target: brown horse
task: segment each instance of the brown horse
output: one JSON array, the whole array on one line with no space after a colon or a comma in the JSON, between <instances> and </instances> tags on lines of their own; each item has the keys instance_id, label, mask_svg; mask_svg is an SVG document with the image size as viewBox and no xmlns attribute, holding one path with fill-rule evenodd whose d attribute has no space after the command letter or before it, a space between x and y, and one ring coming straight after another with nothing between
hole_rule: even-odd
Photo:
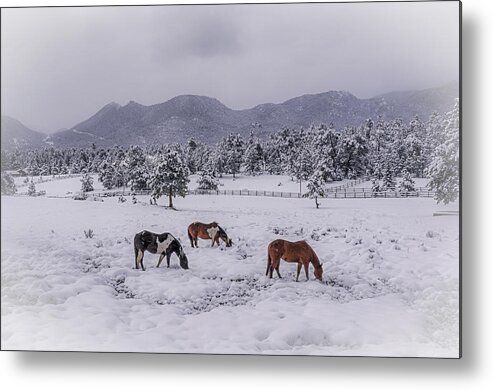
<instances>
[{"instance_id":1,"label":"brown horse","mask_svg":"<svg viewBox=\"0 0 493 390\"><path fill-rule=\"evenodd\" d=\"M223 240L226 244L227 248L232 246L232 241L227 235L225 231L215 222L208 224L198 222L194 222L188 226L188 234L192 247L198 247L197 240L198 238L205 239L212 239L212 248L216 242L219 247L219 239Z\"/></svg>"},{"instance_id":2,"label":"brown horse","mask_svg":"<svg viewBox=\"0 0 493 390\"><path fill-rule=\"evenodd\" d=\"M302 241L292 242L280 239L278 239L271 242L268 247L268 254L266 275L270 274L271 279L273 275L273 271L275 269L280 279L281 277L279 270L280 258L288 262L294 262L298 263L296 281L298 280L302 265L304 266L307 281L309 278L309 263L313 263L315 279L322 281L322 276L323 270L319 260L315 252L306 241Z\"/></svg>"}]
</instances>

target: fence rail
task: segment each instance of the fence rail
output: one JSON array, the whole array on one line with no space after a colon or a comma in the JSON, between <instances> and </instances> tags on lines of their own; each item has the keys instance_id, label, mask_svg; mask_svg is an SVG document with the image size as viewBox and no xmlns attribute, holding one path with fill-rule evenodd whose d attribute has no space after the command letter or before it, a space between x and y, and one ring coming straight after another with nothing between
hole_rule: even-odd
<instances>
[{"instance_id":1,"label":"fence rail","mask_svg":"<svg viewBox=\"0 0 493 390\"><path fill-rule=\"evenodd\" d=\"M418 187L414 192L400 192L395 190L391 190L375 192L369 187L358 187L356 186L369 180L366 178L360 178L335 187L330 187L326 189L324 196L319 198L338 199L375 198L407 198L411 197L432 198L435 196L435 191L431 191L426 187ZM205 195L228 196L248 196L282 198L303 198L304 196L298 192L257 190L213 190L191 189L187 191L187 195ZM125 190L90 192L86 193L87 196L102 197L130 196L135 195L151 195L151 190L138 190L134 191L130 190ZM62 197L74 197L74 195L70 195ZM75 197L83 194L78 192Z\"/></svg>"},{"instance_id":2,"label":"fence rail","mask_svg":"<svg viewBox=\"0 0 493 390\"><path fill-rule=\"evenodd\" d=\"M426 189L422 189L412 192L384 191L374 192L367 188L352 188L354 189L343 191L326 191L325 196L320 198L332 198L336 199L351 198L394 198L417 197L433 198L436 192ZM189 190L188 195L201 195L246 196L261 196L268 197L291 198L303 198L302 194L298 193L273 191L253 190Z\"/></svg>"},{"instance_id":3,"label":"fence rail","mask_svg":"<svg viewBox=\"0 0 493 390\"><path fill-rule=\"evenodd\" d=\"M420 188L413 192L383 191L375 192L368 188L353 187L353 188L340 189L335 191L326 191L324 196L319 198L337 199L366 198L407 198L411 197L432 198L435 196L435 192L431 191L424 187ZM304 196L298 192L275 191L261 190L209 190L195 189L187 191L187 195L205 195L228 196L247 196L262 197L285 198L303 198ZM87 196L108 197L140 195L151 195L151 190L128 191L122 190L120 191L90 192L86 193Z\"/></svg>"},{"instance_id":4,"label":"fence rail","mask_svg":"<svg viewBox=\"0 0 493 390\"><path fill-rule=\"evenodd\" d=\"M62 175L52 175L54 176L44 175L40 176L37 181L33 182L36 184L40 184L49 182L57 180L63 180L73 178L81 177L85 174L64 174ZM16 185L17 188L21 188L26 187L30 184L30 180L26 181L28 182L23 182ZM28 178L28 176L25 177Z\"/></svg>"}]
</instances>

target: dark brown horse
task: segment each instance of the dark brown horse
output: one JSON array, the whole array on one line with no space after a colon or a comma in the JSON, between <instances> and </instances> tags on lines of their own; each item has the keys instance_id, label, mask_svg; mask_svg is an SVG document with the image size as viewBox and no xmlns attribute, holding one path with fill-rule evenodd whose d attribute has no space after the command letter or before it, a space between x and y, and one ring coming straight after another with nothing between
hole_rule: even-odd
<instances>
[{"instance_id":1,"label":"dark brown horse","mask_svg":"<svg viewBox=\"0 0 493 390\"><path fill-rule=\"evenodd\" d=\"M188 226L188 234L192 247L198 247L197 242L197 238L206 239L212 239L212 247L216 242L219 247L219 239L223 240L226 244L227 247L231 247L232 241L227 235L225 231L215 222L208 224L198 222L194 222Z\"/></svg>"},{"instance_id":2,"label":"dark brown horse","mask_svg":"<svg viewBox=\"0 0 493 390\"><path fill-rule=\"evenodd\" d=\"M311 262L314 268L314 274L316 279L322 281L322 276L323 270L319 260L315 252L306 241L302 241L292 242L280 239L278 239L271 242L268 247L268 254L266 275L270 274L271 279L273 275L273 271L275 269L280 279L281 277L279 270L280 259L290 262L298 263L296 281L298 280L302 265L304 266L307 281L309 278L309 263Z\"/></svg>"}]
</instances>

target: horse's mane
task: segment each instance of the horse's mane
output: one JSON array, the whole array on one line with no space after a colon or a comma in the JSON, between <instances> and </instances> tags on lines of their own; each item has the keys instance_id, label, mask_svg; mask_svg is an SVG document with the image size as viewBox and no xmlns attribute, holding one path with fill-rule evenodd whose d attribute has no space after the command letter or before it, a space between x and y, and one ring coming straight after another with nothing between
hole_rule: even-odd
<instances>
[{"instance_id":1,"label":"horse's mane","mask_svg":"<svg viewBox=\"0 0 493 390\"><path fill-rule=\"evenodd\" d=\"M314 250L310 247L311 251L311 255L310 260L314 266L314 267L318 267L317 268L322 266L319 259Z\"/></svg>"}]
</instances>

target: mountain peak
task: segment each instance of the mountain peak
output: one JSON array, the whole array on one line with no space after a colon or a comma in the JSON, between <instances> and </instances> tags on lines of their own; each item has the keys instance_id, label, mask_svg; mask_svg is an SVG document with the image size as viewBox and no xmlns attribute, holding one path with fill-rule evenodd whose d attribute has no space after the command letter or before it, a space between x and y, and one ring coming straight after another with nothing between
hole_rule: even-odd
<instances>
[{"instance_id":1,"label":"mountain peak","mask_svg":"<svg viewBox=\"0 0 493 390\"><path fill-rule=\"evenodd\" d=\"M115 102L111 102L109 103L104 106L103 106L101 110L108 109L113 109L117 108L115 109L121 108L121 105Z\"/></svg>"},{"instance_id":2,"label":"mountain peak","mask_svg":"<svg viewBox=\"0 0 493 390\"><path fill-rule=\"evenodd\" d=\"M191 138L207 143L215 143L231 132L240 134L247 137L252 128L252 123L260 123L262 129L258 136L266 137L283 127L307 127L324 123L333 123L336 129L341 129L347 126L360 126L369 118L380 116L385 120L400 118L404 121L410 121L417 115L425 122L434 111L443 113L452 110L459 91L451 84L443 87L413 91L396 92L367 99L361 99L344 90L336 90L315 94L308 94L296 97L279 104L269 103L262 104L249 109L237 110L230 109L214 97L186 94L177 96L163 103L146 106L130 100L124 107L114 102L107 104L91 117L68 130L55 133L49 137L55 147L81 147L90 146L93 142L102 147L173 143L182 143ZM9 120L2 119L2 142L4 138L4 127L16 127L4 124ZM14 136L20 133L16 131L10 135ZM20 145L18 139L15 145Z\"/></svg>"},{"instance_id":3,"label":"mountain peak","mask_svg":"<svg viewBox=\"0 0 493 390\"><path fill-rule=\"evenodd\" d=\"M143 107L143 105L134 101L135 100L131 100L123 107Z\"/></svg>"}]
</instances>

